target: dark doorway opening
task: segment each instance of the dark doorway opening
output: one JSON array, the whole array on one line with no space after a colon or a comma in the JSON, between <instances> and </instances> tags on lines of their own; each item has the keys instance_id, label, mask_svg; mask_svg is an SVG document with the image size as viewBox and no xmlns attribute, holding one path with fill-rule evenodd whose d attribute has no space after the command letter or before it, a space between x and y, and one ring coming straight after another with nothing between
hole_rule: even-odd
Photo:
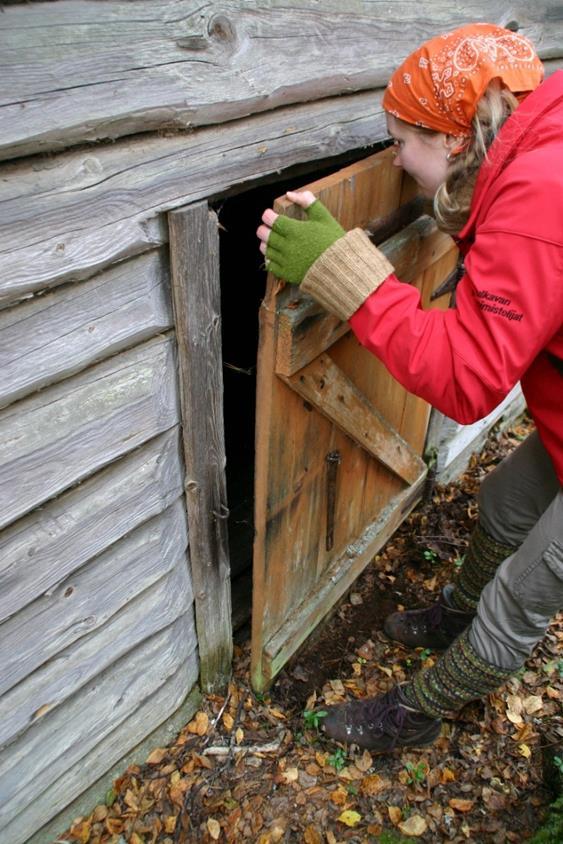
<instances>
[{"instance_id":1,"label":"dark doorway opening","mask_svg":"<svg viewBox=\"0 0 563 844\"><path fill-rule=\"evenodd\" d=\"M213 203L220 225L222 339L227 490L230 514L228 524L234 630L242 627L250 618L252 599L252 575L254 490L256 377L258 342L258 313L265 291L266 273L255 233L265 208L271 207L276 197L330 174L381 149L385 143L373 147L304 167L292 168L268 183L227 198L222 198Z\"/></svg>"}]
</instances>

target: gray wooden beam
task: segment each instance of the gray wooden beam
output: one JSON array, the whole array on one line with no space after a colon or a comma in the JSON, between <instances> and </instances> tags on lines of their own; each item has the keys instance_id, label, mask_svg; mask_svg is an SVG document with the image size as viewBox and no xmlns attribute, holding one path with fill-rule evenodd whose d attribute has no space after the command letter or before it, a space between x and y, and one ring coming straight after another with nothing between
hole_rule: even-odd
<instances>
[{"instance_id":1,"label":"gray wooden beam","mask_svg":"<svg viewBox=\"0 0 563 844\"><path fill-rule=\"evenodd\" d=\"M227 507L223 418L223 389L221 343L219 263L219 248L217 218L204 201L169 214L172 289L178 350L181 406L186 477L185 485L190 539L190 555L194 587L202 688L207 691L217 690L225 685L230 675L232 652L230 577L227 529Z\"/></svg>"},{"instance_id":2,"label":"gray wooden beam","mask_svg":"<svg viewBox=\"0 0 563 844\"><path fill-rule=\"evenodd\" d=\"M195 0L107 0L103 4L92 0L60 0L56 3L22 4L3 8L0 32L3 92L0 102L0 156L7 158L61 149L78 143L164 129L181 129L221 123L286 105L384 86L397 63L426 39L471 21L489 21L512 26L533 39L543 59L561 57L563 36L559 0L516 1L508 4L502 0L467 0L462 4L428 0L423 6L401 0L356 0L349 2L302 0L232 0L202 4Z\"/></svg>"}]
</instances>

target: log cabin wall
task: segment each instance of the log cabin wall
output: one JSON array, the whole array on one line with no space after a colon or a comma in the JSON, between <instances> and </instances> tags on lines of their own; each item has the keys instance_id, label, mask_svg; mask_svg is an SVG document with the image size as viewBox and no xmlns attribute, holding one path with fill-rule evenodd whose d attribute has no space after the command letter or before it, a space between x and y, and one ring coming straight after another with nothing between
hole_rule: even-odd
<instances>
[{"instance_id":1,"label":"log cabin wall","mask_svg":"<svg viewBox=\"0 0 563 844\"><path fill-rule=\"evenodd\" d=\"M0 398L1 477L0 484L0 838L5 842L50 841L69 821L63 810L121 759L194 695L199 668L189 556L175 319L170 294L167 212L246 188L290 168L369 147L386 136L380 94L398 60L426 38L469 21L491 19L532 37L549 71L562 64L563 26L560 2L468 2L460 4L326 0L197 3L192 0L129 0L3 3L0 18Z\"/></svg>"}]
</instances>

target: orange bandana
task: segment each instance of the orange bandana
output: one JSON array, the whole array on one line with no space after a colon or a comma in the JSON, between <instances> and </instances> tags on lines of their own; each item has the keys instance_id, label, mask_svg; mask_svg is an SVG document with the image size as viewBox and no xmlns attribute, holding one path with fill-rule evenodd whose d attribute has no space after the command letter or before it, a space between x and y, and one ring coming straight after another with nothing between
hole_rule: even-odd
<instances>
[{"instance_id":1,"label":"orange bandana","mask_svg":"<svg viewBox=\"0 0 563 844\"><path fill-rule=\"evenodd\" d=\"M479 100L491 80L497 78L513 93L531 92L540 84L543 78L543 66L530 41L523 36L492 24L476 23L431 39L410 55L392 75L383 98L383 106L385 110L406 122L455 136L468 137L471 133L471 124Z\"/></svg>"}]
</instances>

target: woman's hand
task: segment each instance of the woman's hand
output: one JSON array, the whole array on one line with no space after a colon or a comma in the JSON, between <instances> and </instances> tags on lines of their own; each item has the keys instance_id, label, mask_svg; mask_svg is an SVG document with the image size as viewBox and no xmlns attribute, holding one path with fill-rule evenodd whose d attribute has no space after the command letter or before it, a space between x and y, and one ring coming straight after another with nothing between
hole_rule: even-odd
<instances>
[{"instance_id":1,"label":"woman's hand","mask_svg":"<svg viewBox=\"0 0 563 844\"><path fill-rule=\"evenodd\" d=\"M267 209L262 216L263 225L258 228L257 235L260 240L260 251L266 256L266 267L278 277L295 284L300 284L309 269L321 254L338 239L344 235L345 231L325 207L310 191L298 192L289 191L286 195L289 200L303 208L307 216L307 220L299 221L277 214L271 209Z\"/></svg>"}]
</instances>

